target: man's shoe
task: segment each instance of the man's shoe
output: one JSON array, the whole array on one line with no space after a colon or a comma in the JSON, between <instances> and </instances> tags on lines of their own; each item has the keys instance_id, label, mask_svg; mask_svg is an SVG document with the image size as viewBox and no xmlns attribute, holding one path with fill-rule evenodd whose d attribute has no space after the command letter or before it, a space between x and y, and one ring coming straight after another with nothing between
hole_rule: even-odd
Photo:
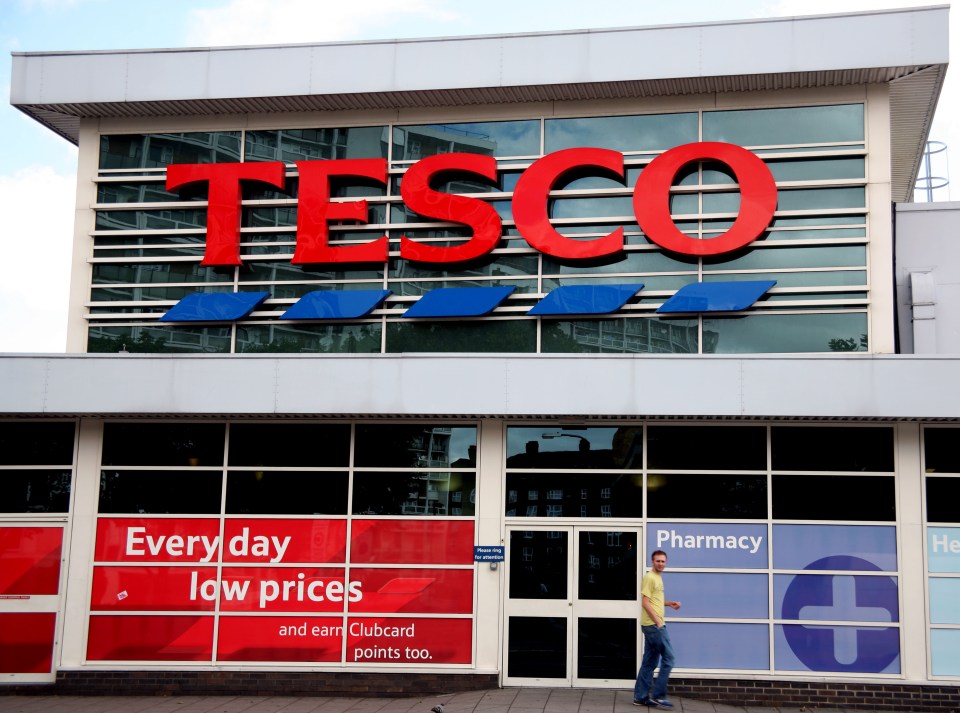
<instances>
[{"instance_id":1,"label":"man's shoe","mask_svg":"<svg viewBox=\"0 0 960 713\"><path fill-rule=\"evenodd\" d=\"M648 703L649 706L664 709L673 709L674 707L673 703L666 698L660 699L653 699L651 698Z\"/></svg>"},{"instance_id":2,"label":"man's shoe","mask_svg":"<svg viewBox=\"0 0 960 713\"><path fill-rule=\"evenodd\" d=\"M648 697L648 698L640 700L635 699L631 702L634 706L638 706L657 707L657 704L653 700Z\"/></svg>"}]
</instances>

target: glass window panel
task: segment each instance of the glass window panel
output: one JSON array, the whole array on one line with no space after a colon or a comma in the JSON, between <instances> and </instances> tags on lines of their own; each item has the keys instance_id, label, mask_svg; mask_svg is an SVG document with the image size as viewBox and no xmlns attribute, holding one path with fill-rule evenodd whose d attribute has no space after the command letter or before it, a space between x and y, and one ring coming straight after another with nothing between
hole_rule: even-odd
<instances>
[{"instance_id":1,"label":"glass window panel","mask_svg":"<svg viewBox=\"0 0 960 713\"><path fill-rule=\"evenodd\" d=\"M895 526L837 525L814 524L804 525L777 524L773 526L773 561L775 569L804 570L874 571L878 569L889 572L897 571L897 555L896 530Z\"/></svg>"},{"instance_id":2,"label":"glass window panel","mask_svg":"<svg viewBox=\"0 0 960 713\"><path fill-rule=\"evenodd\" d=\"M442 153L467 153L491 156L534 156L540 154L540 122L536 120L485 122L395 126L393 130L393 160L415 160Z\"/></svg>"},{"instance_id":3,"label":"glass window panel","mask_svg":"<svg viewBox=\"0 0 960 713\"><path fill-rule=\"evenodd\" d=\"M576 677L582 679L600 679L607 681L614 679L626 680L634 678L638 669L637 654L637 620L633 618L609 618L577 617L578 653Z\"/></svg>"},{"instance_id":4,"label":"glass window panel","mask_svg":"<svg viewBox=\"0 0 960 713\"><path fill-rule=\"evenodd\" d=\"M766 624L693 622L669 622L671 642L675 650L683 652L683 666L695 669L728 669L765 671L769 669L769 628Z\"/></svg>"},{"instance_id":5,"label":"glass window panel","mask_svg":"<svg viewBox=\"0 0 960 713\"><path fill-rule=\"evenodd\" d=\"M546 679L553 678L566 679L567 642L567 633L568 619L559 617L520 617L510 616L508 622L507 676L512 677Z\"/></svg>"},{"instance_id":6,"label":"glass window panel","mask_svg":"<svg viewBox=\"0 0 960 713\"><path fill-rule=\"evenodd\" d=\"M779 189L778 194L777 210L783 211L792 210L817 210L859 208L865 207L865 187L851 187L849 188L789 189Z\"/></svg>"},{"instance_id":7,"label":"glass window panel","mask_svg":"<svg viewBox=\"0 0 960 713\"><path fill-rule=\"evenodd\" d=\"M515 288L514 294L537 292L537 284L535 278L526 280L513 278L495 279L480 279L466 280L454 278L449 280L426 280L422 281L410 280L389 280L388 287L396 296L420 296L432 290L449 287L453 288L472 287L490 287L511 286ZM407 305L398 305L393 305L393 309L406 309Z\"/></svg>"},{"instance_id":8,"label":"glass window panel","mask_svg":"<svg viewBox=\"0 0 960 713\"><path fill-rule=\"evenodd\" d=\"M96 211L95 230L170 230L175 229L190 230L205 229L207 216L207 211L203 209L168 209L158 210Z\"/></svg>"},{"instance_id":9,"label":"glass window panel","mask_svg":"<svg viewBox=\"0 0 960 713\"><path fill-rule=\"evenodd\" d=\"M825 267L858 267L866 265L866 247L862 245L823 247L758 248L733 258L721 256L717 257L704 257L703 262L705 271L718 270L732 270Z\"/></svg>"},{"instance_id":10,"label":"glass window panel","mask_svg":"<svg viewBox=\"0 0 960 713\"><path fill-rule=\"evenodd\" d=\"M633 216L632 197L628 196L617 197L559 198L551 199L549 213L551 218L562 219L602 218L608 216Z\"/></svg>"},{"instance_id":11,"label":"glass window panel","mask_svg":"<svg viewBox=\"0 0 960 713\"><path fill-rule=\"evenodd\" d=\"M597 320L543 320L541 348L542 353L698 353L698 334L697 321L693 319L620 318Z\"/></svg>"},{"instance_id":12,"label":"glass window panel","mask_svg":"<svg viewBox=\"0 0 960 713\"><path fill-rule=\"evenodd\" d=\"M187 197L181 197L179 193L165 191L165 182L145 182L125 183L103 182L98 184L97 203L134 203L157 202L176 202L184 200L206 200L206 188L205 183L202 194L191 194Z\"/></svg>"},{"instance_id":13,"label":"glass window panel","mask_svg":"<svg viewBox=\"0 0 960 713\"><path fill-rule=\"evenodd\" d=\"M213 268L201 266L199 262L186 262L154 263L99 263L93 265L92 285L100 285L114 283L136 283L140 284L159 283L183 283L222 282L233 281L233 270L218 271Z\"/></svg>"},{"instance_id":14,"label":"glass window panel","mask_svg":"<svg viewBox=\"0 0 960 713\"><path fill-rule=\"evenodd\" d=\"M509 571L509 598L514 599L567 599L567 580L569 537L568 531L526 531L514 530L510 532L508 561Z\"/></svg>"},{"instance_id":15,"label":"glass window panel","mask_svg":"<svg viewBox=\"0 0 960 713\"><path fill-rule=\"evenodd\" d=\"M867 317L864 312L829 314L771 314L730 317L703 318L703 353L798 353L844 351L866 351Z\"/></svg>"},{"instance_id":16,"label":"glass window panel","mask_svg":"<svg viewBox=\"0 0 960 713\"><path fill-rule=\"evenodd\" d=\"M73 464L75 424L71 422L45 422L8 421L0 423L0 465L66 465Z\"/></svg>"},{"instance_id":17,"label":"glass window panel","mask_svg":"<svg viewBox=\"0 0 960 713\"><path fill-rule=\"evenodd\" d=\"M177 301L192 293L228 293L233 291L233 284L216 285L196 285L161 287L142 287L138 286L124 287L95 287L91 289L91 301L105 303L121 301L143 301L148 303L144 311L151 312L167 311L167 305L156 306L148 304L152 302L172 300ZM116 313L120 308L105 307L102 311L106 313Z\"/></svg>"},{"instance_id":18,"label":"glass window panel","mask_svg":"<svg viewBox=\"0 0 960 713\"><path fill-rule=\"evenodd\" d=\"M767 160L767 165L777 181L795 181L841 179L856 179L865 177L865 157L850 157L848 158L804 159L782 160Z\"/></svg>"},{"instance_id":19,"label":"glass window panel","mask_svg":"<svg viewBox=\"0 0 960 713\"><path fill-rule=\"evenodd\" d=\"M244 157L246 161L280 161L289 162L309 160L360 158L387 158L386 126L367 127L263 130L247 131L245 135L245 152Z\"/></svg>"},{"instance_id":20,"label":"glass window panel","mask_svg":"<svg viewBox=\"0 0 960 713\"><path fill-rule=\"evenodd\" d=\"M703 141L721 141L743 146L759 146L864 141L864 112L862 103L844 105L703 112Z\"/></svg>"},{"instance_id":21,"label":"glass window panel","mask_svg":"<svg viewBox=\"0 0 960 713\"><path fill-rule=\"evenodd\" d=\"M896 518L895 482L893 477L847 476L774 475L772 481L772 496L773 518L779 520L843 520L866 521L892 521Z\"/></svg>"},{"instance_id":22,"label":"glass window panel","mask_svg":"<svg viewBox=\"0 0 960 713\"><path fill-rule=\"evenodd\" d=\"M767 517L767 476L732 475L652 474L647 477L647 516L654 518L701 518L754 519Z\"/></svg>"},{"instance_id":23,"label":"glass window panel","mask_svg":"<svg viewBox=\"0 0 960 713\"><path fill-rule=\"evenodd\" d=\"M454 323L445 322L427 323L387 323L387 353L444 352L496 352L533 353L536 349L536 320L503 320Z\"/></svg>"},{"instance_id":24,"label":"glass window panel","mask_svg":"<svg viewBox=\"0 0 960 713\"><path fill-rule=\"evenodd\" d=\"M226 513L268 515L274 514L327 515L346 515L347 506L348 474L327 472L240 471L227 473Z\"/></svg>"},{"instance_id":25,"label":"glass window panel","mask_svg":"<svg viewBox=\"0 0 960 713\"><path fill-rule=\"evenodd\" d=\"M350 430L349 425L285 423L235 423L230 425L229 466L273 466L306 467L346 466L349 462Z\"/></svg>"},{"instance_id":26,"label":"glass window panel","mask_svg":"<svg viewBox=\"0 0 960 713\"><path fill-rule=\"evenodd\" d=\"M597 468L642 469L643 432L641 427L630 426L610 427L591 427L569 428L546 424L542 426L529 427L512 426L507 429L507 454L506 463L508 468L563 469Z\"/></svg>"},{"instance_id":27,"label":"glass window panel","mask_svg":"<svg viewBox=\"0 0 960 713\"><path fill-rule=\"evenodd\" d=\"M773 426L771 430L772 466L775 471L830 471L891 472L895 471L894 450L894 431L891 427L825 426Z\"/></svg>"},{"instance_id":28,"label":"glass window panel","mask_svg":"<svg viewBox=\"0 0 960 713\"><path fill-rule=\"evenodd\" d=\"M102 514L113 513L144 514L219 514L221 509L222 471L117 471L103 470L101 474L98 512Z\"/></svg>"},{"instance_id":29,"label":"glass window panel","mask_svg":"<svg viewBox=\"0 0 960 713\"><path fill-rule=\"evenodd\" d=\"M765 619L771 614L768 602L768 580L766 574L728 574L720 572L670 572L669 577L670 598L683 603L682 616L697 619Z\"/></svg>"},{"instance_id":30,"label":"glass window panel","mask_svg":"<svg viewBox=\"0 0 960 713\"><path fill-rule=\"evenodd\" d=\"M471 468L476 466L477 429L472 426L457 426L425 424L382 425L378 424L357 424L355 435L355 465L361 467L418 467L422 468L437 467Z\"/></svg>"},{"instance_id":31,"label":"glass window panel","mask_svg":"<svg viewBox=\"0 0 960 713\"><path fill-rule=\"evenodd\" d=\"M598 531L582 531L578 532L579 553L578 582L577 595L579 600L618 600L635 602L637 598L637 559L638 545L636 532Z\"/></svg>"},{"instance_id":32,"label":"glass window panel","mask_svg":"<svg viewBox=\"0 0 960 713\"><path fill-rule=\"evenodd\" d=\"M739 212L740 208L740 194L731 192L722 192L720 193L704 193L702 196L702 212L706 214L715 213L732 213Z\"/></svg>"},{"instance_id":33,"label":"glass window panel","mask_svg":"<svg viewBox=\"0 0 960 713\"><path fill-rule=\"evenodd\" d=\"M441 265L434 268L422 267L408 261L398 261L390 268L390 277L394 279L443 278L451 279L495 276L514 277L536 276L538 269L538 256L533 254L524 255L512 254L500 254L470 265L469 269L458 268L444 269ZM476 284L490 285L498 283L484 280ZM446 242L431 242L430 245L447 246Z\"/></svg>"},{"instance_id":34,"label":"glass window panel","mask_svg":"<svg viewBox=\"0 0 960 713\"><path fill-rule=\"evenodd\" d=\"M927 473L960 473L960 428L942 427L928 427L923 428L924 450L924 461Z\"/></svg>"},{"instance_id":35,"label":"glass window panel","mask_svg":"<svg viewBox=\"0 0 960 713\"><path fill-rule=\"evenodd\" d=\"M72 475L72 470L51 470L41 469L23 470L0 470L0 512L9 513L65 513L69 512Z\"/></svg>"},{"instance_id":36,"label":"glass window panel","mask_svg":"<svg viewBox=\"0 0 960 713\"><path fill-rule=\"evenodd\" d=\"M124 351L135 353L229 353L232 329L228 327L159 327L151 325L124 327L93 326L88 331L88 352L113 353Z\"/></svg>"},{"instance_id":37,"label":"glass window panel","mask_svg":"<svg viewBox=\"0 0 960 713\"><path fill-rule=\"evenodd\" d=\"M474 516L475 510L476 474L471 472L422 472L358 472L354 474L352 509L354 515L415 516Z\"/></svg>"},{"instance_id":38,"label":"glass window panel","mask_svg":"<svg viewBox=\"0 0 960 713\"><path fill-rule=\"evenodd\" d=\"M171 164L226 163L240 161L240 132L191 132L139 135L101 135L99 169L158 168Z\"/></svg>"},{"instance_id":39,"label":"glass window panel","mask_svg":"<svg viewBox=\"0 0 960 713\"><path fill-rule=\"evenodd\" d=\"M838 286L855 286L866 285L866 271L851 270L839 271L832 270L828 271L804 272L783 272L732 274L704 274L702 282L721 281L734 281L777 280L777 287L807 287ZM799 299L790 295L779 296L775 295L768 295L763 298L772 301L782 299Z\"/></svg>"},{"instance_id":40,"label":"glass window panel","mask_svg":"<svg viewBox=\"0 0 960 713\"><path fill-rule=\"evenodd\" d=\"M928 571L933 572L949 572L953 573L960 572L960 557L957 548L960 541L960 529L953 527L927 527L927 537Z\"/></svg>"},{"instance_id":41,"label":"glass window panel","mask_svg":"<svg viewBox=\"0 0 960 713\"><path fill-rule=\"evenodd\" d=\"M932 477L927 477L925 485L926 489L926 522L960 523L960 484L960 478Z\"/></svg>"},{"instance_id":42,"label":"glass window panel","mask_svg":"<svg viewBox=\"0 0 960 713\"><path fill-rule=\"evenodd\" d=\"M738 470L766 470L766 428L759 426L649 426L647 433L648 446L647 467L653 469Z\"/></svg>"},{"instance_id":43,"label":"glass window panel","mask_svg":"<svg viewBox=\"0 0 960 713\"><path fill-rule=\"evenodd\" d=\"M111 422L104 425L104 430L101 461L103 465L194 466L222 465L224 456L225 423L127 423Z\"/></svg>"},{"instance_id":44,"label":"glass window panel","mask_svg":"<svg viewBox=\"0 0 960 713\"><path fill-rule=\"evenodd\" d=\"M697 257L684 258L679 256L668 256L662 252L642 251L639 252L628 252L619 256L614 262L598 265L585 266L573 263L563 263L547 256L543 257L543 274L576 275L614 273L684 272L697 269Z\"/></svg>"},{"instance_id":45,"label":"glass window panel","mask_svg":"<svg viewBox=\"0 0 960 713\"><path fill-rule=\"evenodd\" d=\"M656 290L677 290L687 284L698 281L695 274L676 276L664 276L646 275L639 277L638 281L642 281L644 288L634 299L638 304L653 303L659 304L663 302L663 298L644 297L645 293ZM560 286L589 284L590 285L604 284L619 285L630 279L622 277L597 277L568 277L556 278L544 277L541 281L543 291L547 292ZM551 329L554 322L550 321L543 321L543 330Z\"/></svg>"},{"instance_id":46,"label":"glass window panel","mask_svg":"<svg viewBox=\"0 0 960 713\"><path fill-rule=\"evenodd\" d=\"M810 240L827 240L835 238L863 238L866 234L864 226L854 228L826 228L806 230L775 230L766 232L763 239L767 241Z\"/></svg>"},{"instance_id":47,"label":"glass window panel","mask_svg":"<svg viewBox=\"0 0 960 713\"><path fill-rule=\"evenodd\" d=\"M544 151L549 153L568 148L597 147L623 152L662 151L679 145L698 141L698 117L696 113L642 115L554 119L547 119L544 123Z\"/></svg>"},{"instance_id":48,"label":"glass window panel","mask_svg":"<svg viewBox=\"0 0 960 713\"><path fill-rule=\"evenodd\" d=\"M609 517L642 518L643 495L642 480L640 474L612 474L598 473L582 474L560 473L532 473L514 472L507 475L507 488L509 492L516 492L516 497L508 497L505 508L505 515L509 517ZM548 498L540 495L548 493L561 496Z\"/></svg>"},{"instance_id":49,"label":"glass window panel","mask_svg":"<svg viewBox=\"0 0 960 713\"><path fill-rule=\"evenodd\" d=\"M250 324L237 328L237 353L380 353L382 326L378 323L364 324L288 324L278 325L264 325Z\"/></svg>"},{"instance_id":50,"label":"glass window panel","mask_svg":"<svg viewBox=\"0 0 960 713\"><path fill-rule=\"evenodd\" d=\"M327 281L356 280L383 280L384 269L332 269L328 267L319 269L303 265L292 265L288 259L276 261L249 261L245 263L245 269L240 270L240 282L284 282L288 281L301 282L322 280ZM288 251L292 257L292 247L283 245L283 250ZM369 284L358 285L358 289L371 289ZM338 285L333 289L351 289L346 285ZM311 289L323 289L323 285L313 285Z\"/></svg>"}]
</instances>

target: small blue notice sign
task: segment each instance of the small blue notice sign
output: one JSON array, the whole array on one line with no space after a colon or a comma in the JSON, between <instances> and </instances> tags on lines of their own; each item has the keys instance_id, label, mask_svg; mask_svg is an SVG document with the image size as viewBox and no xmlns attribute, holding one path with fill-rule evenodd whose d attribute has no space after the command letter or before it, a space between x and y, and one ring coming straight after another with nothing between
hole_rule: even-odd
<instances>
[{"instance_id":1,"label":"small blue notice sign","mask_svg":"<svg viewBox=\"0 0 960 713\"><path fill-rule=\"evenodd\" d=\"M505 549L504 546L474 546L474 556L475 562L504 562Z\"/></svg>"}]
</instances>

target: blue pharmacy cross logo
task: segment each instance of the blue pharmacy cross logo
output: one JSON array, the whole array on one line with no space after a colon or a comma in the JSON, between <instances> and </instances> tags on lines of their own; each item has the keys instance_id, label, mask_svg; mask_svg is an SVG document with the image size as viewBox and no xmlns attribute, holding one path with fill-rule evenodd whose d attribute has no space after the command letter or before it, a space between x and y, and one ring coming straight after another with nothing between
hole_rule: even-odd
<instances>
[{"instance_id":1,"label":"blue pharmacy cross logo","mask_svg":"<svg viewBox=\"0 0 960 713\"><path fill-rule=\"evenodd\" d=\"M789 620L896 622L899 618L897 582L889 577L830 574L824 575L800 575L794 578L784 594L782 617ZM797 658L812 671L882 673L899 655L899 630L894 627L868 627L853 625L809 625L787 624L783 627L786 640ZM876 565L860 558L849 556L830 556L807 565L806 570L825 570L880 571Z\"/></svg>"}]
</instances>

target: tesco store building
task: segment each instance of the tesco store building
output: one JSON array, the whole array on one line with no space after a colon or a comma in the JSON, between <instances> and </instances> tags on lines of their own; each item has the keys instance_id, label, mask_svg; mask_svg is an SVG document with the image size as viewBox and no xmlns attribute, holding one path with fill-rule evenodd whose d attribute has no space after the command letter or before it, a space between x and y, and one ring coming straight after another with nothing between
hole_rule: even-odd
<instances>
[{"instance_id":1,"label":"tesco store building","mask_svg":"<svg viewBox=\"0 0 960 713\"><path fill-rule=\"evenodd\" d=\"M781 701L905 710L953 710L960 699L960 360L941 354L909 354L900 335L914 319L897 301L893 204L909 201L947 63L947 7L732 23L444 39L214 49L14 54L12 104L80 147L67 355L0 355L0 690L71 692L436 692L505 686L631 688L640 658L638 585L653 548L669 553L668 596L684 603L669 624L678 655L673 690L680 695L757 704Z\"/></svg>"}]
</instances>

